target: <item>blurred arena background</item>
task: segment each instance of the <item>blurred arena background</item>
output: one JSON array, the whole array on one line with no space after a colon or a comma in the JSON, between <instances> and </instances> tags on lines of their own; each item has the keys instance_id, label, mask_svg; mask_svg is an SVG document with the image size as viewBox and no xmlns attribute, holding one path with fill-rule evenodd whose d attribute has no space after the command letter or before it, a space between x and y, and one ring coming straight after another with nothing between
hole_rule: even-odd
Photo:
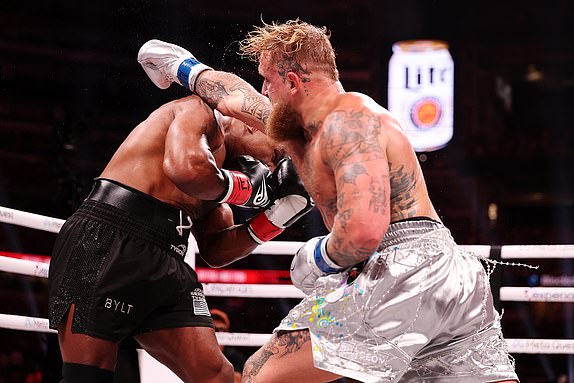
<instances>
[{"instance_id":1,"label":"blurred arena background","mask_svg":"<svg viewBox=\"0 0 574 383\"><path fill-rule=\"evenodd\" d=\"M176 85L163 92L152 84L136 61L137 50L146 41L154 37L186 47L201 61L218 69L234 71L260 90L261 82L255 64L237 56L237 44L254 25L297 18L330 28L344 89L365 92L386 107L388 65L393 42L411 39L439 39L448 42L455 67L454 112L454 137L444 149L418 155L436 208L460 245L519 245L574 244L574 2L570 0L525 1L349 0L272 2L268 1L105 1L81 2L49 1L3 1L0 5L0 206L65 219L74 211L115 149L135 125L160 104L187 93ZM55 335L0 329L0 383L48 381ZM502 302L504 334L509 338L574 338L574 303L534 302ZM247 300L240 298L212 298L209 303L228 312L233 332L270 332L294 302L288 299ZM0 273L0 313L47 317L46 279ZM496 281L509 286L551 286L574 287L574 259L530 261L541 267L536 270L499 266ZM574 382L574 354L549 355L514 354L521 382ZM55 238L53 234L5 224L0 224L0 252L49 256ZM230 269L287 270L289 256L255 256L231 265ZM324 231L317 214L311 214L297 227L288 229L278 240L305 240ZM276 277L276 283L285 283L285 278ZM243 352L248 355L254 350L246 347Z\"/></svg>"}]
</instances>

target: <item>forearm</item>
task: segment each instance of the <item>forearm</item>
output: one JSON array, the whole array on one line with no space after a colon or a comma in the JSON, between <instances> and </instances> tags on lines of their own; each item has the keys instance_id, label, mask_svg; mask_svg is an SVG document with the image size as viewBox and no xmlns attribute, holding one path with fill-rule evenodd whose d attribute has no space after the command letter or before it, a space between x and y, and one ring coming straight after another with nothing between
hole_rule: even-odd
<instances>
[{"instance_id":1,"label":"forearm","mask_svg":"<svg viewBox=\"0 0 574 383\"><path fill-rule=\"evenodd\" d=\"M258 245L251 237L247 231L246 225L236 225L221 231L212 236L209 241L200 248L200 254L203 260L211 267L223 267L232 263L249 255Z\"/></svg>"},{"instance_id":2,"label":"forearm","mask_svg":"<svg viewBox=\"0 0 574 383\"><path fill-rule=\"evenodd\" d=\"M372 228L367 228L351 230L345 229L339 224L335 223L326 246L328 257L338 265L344 268L352 266L369 258L376 250L383 237L371 232Z\"/></svg>"},{"instance_id":3,"label":"forearm","mask_svg":"<svg viewBox=\"0 0 574 383\"><path fill-rule=\"evenodd\" d=\"M158 40L150 40L141 47L138 53L138 61L142 66L145 72L155 85L162 89L166 89L173 82L180 84L202 98L208 105L224 114L238 119L253 127L265 132L266 123L271 111L271 105L268 99L259 93L249 84L234 74L214 70L198 61L190 52L179 46Z\"/></svg>"},{"instance_id":4,"label":"forearm","mask_svg":"<svg viewBox=\"0 0 574 383\"><path fill-rule=\"evenodd\" d=\"M271 112L271 105L268 99L255 90L252 86L242 79L232 73L210 70L205 71L200 74L195 86L195 93L212 108L219 110L222 114L236 118L251 126L252 126L266 133L266 124Z\"/></svg>"},{"instance_id":5,"label":"forearm","mask_svg":"<svg viewBox=\"0 0 574 383\"><path fill-rule=\"evenodd\" d=\"M226 189L226 181L222 172L218 167L210 151L205 150L186 155L177 155L167 156L164 160L164 172L178 188L188 195L201 200L215 200L221 196Z\"/></svg>"},{"instance_id":6,"label":"forearm","mask_svg":"<svg viewBox=\"0 0 574 383\"><path fill-rule=\"evenodd\" d=\"M211 172L202 172L195 168L193 176L187 178L183 177L178 177L174 182L175 185L186 194L197 199L207 201L217 201L225 192L227 188L227 184L224 175L220 169L216 168Z\"/></svg>"}]
</instances>

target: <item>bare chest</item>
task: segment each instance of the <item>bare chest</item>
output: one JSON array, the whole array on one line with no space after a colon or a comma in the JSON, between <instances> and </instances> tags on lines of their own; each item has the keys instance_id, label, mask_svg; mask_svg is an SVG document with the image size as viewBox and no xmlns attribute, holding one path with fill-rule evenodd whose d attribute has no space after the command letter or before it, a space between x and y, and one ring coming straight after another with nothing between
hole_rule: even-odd
<instances>
[{"instance_id":1,"label":"bare chest","mask_svg":"<svg viewBox=\"0 0 574 383\"><path fill-rule=\"evenodd\" d=\"M316 145L314 146L309 145L305 151L298 156L293 158L298 171L307 191L313 199L323 218L325 225L330 229L336 213L336 189L334 176L330 168L325 164L321 154L320 147Z\"/></svg>"}]
</instances>

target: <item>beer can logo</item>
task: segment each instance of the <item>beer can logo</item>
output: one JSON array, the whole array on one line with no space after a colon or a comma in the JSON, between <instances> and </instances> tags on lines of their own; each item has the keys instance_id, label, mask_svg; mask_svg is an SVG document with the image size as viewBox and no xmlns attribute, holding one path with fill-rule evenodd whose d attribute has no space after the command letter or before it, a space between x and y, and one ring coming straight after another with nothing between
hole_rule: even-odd
<instances>
[{"instance_id":1,"label":"beer can logo","mask_svg":"<svg viewBox=\"0 0 574 383\"><path fill-rule=\"evenodd\" d=\"M454 65L446 42L434 40L410 40L397 42L393 46L393 55L390 60L389 65L388 98L388 109L396 117L416 152L436 150L446 145L453 136Z\"/></svg>"},{"instance_id":2,"label":"beer can logo","mask_svg":"<svg viewBox=\"0 0 574 383\"><path fill-rule=\"evenodd\" d=\"M433 128L439 123L442 111L440 101L439 99L432 97L425 97L415 102L412 106L410 114L413 125L418 128L421 129Z\"/></svg>"}]
</instances>

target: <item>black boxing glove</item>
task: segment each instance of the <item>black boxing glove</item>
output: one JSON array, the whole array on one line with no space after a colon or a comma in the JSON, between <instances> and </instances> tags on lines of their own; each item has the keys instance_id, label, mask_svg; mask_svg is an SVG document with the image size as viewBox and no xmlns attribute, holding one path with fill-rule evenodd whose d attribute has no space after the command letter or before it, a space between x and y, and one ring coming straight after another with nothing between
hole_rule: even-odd
<instances>
[{"instance_id":1,"label":"black boxing glove","mask_svg":"<svg viewBox=\"0 0 574 383\"><path fill-rule=\"evenodd\" d=\"M270 182L274 199L269 207L256 215L247 223L248 231L254 241L261 244L279 235L285 228L290 226L314 207L314 202L305 189L293 165L291 158L285 158L279 162L271 177Z\"/></svg>"},{"instance_id":2,"label":"black boxing glove","mask_svg":"<svg viewBox=\"0 0 574 383\"><path fill-rule=\"evenodd\" d=\"M230 167L234 170L221 169L225 179L226 184L226 188L222 196L217 199L217 202L231 204L251 208L265 208L271 203L271 188L267 179L271 177L272 173L266 165L250 156L242 155L233 160Z\"/></svg>"}]
</instances>

